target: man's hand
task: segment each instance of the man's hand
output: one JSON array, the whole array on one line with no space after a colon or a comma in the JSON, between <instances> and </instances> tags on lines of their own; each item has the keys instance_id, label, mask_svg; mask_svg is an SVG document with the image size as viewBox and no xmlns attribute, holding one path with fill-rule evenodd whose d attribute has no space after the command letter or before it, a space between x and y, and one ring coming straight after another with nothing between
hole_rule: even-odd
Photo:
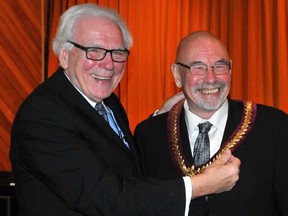
<instances>
[{"instance_id":1,"label":"man's hand","mask_svg":"<svg viewBox=\"0 0 288 216\"><path fill-rule=\"evenodd\" d=\"M219 193L231 190L235 185L239 178L240 166L240 160L232 155L230 150L226 150L223 154L219 159L215 161L208 167L207 167L203 173L191 177L192 185L192 199L202 196L208 195L210 194Z\"/></svg>"}]
</instances>

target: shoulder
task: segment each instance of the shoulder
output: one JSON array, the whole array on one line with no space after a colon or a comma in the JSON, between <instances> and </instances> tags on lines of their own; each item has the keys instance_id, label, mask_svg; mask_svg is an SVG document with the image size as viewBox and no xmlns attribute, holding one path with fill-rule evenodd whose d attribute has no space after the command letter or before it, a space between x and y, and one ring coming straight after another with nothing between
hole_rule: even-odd
<instances>
[{"instance_id":1,"label":"shoulder","mask_svg":"<svg viewBox=\"0 0 288 216\"><path fill-rule=\"evenodd\" d=\"M274 107L261 104L257 104L257 110L262 112L274 114L279 115L288 116L286 115L288 114L283 111L279 109Z\"/></svg>"},{"instance_id":2,"label":"shoulder","mask_svg":"<svg viewBox=\"0 0 288 216\"><path fill-rule=\"evenodd\" d=\"M278 108L266 105L260 103L256 103L254 102L256 105L257 115L256 113L256 118L259 119L259 118L264 119L274 120L275 121L277 119L287 119L288 116L287 113L286 113Z\"/></svg>"},{"instance_id":3,"label":"shoulder","mask_svg":"<svg viewBox=\"0 0 288 216\"><path fill-rule=\"evenodd\" d=\"M288 124L288 114L283 111L277 108L261 104L257 104L257 111L256 122L265 124L272 130L271 125L274 129L278 127L283 127L283 126Z\"/></svg>"},{"instance_id":4,"label":"shoulder","mask_svg":"<svg viewBox=\"0 0 288 216\"><path fill-rule=\"evenodd\" d=\"M165 127L167 120L168 112L156 116L152 116L142 121L136 126L136 130L134 131L143 130L155 130L155 128L161 127Z\"/></svg>"},{"instance_id":5,"label":"shoulder","mask_svg":"<svg viewBox=\"0 0 288 216\"><path fill-rule=\"evenodd\" d=\"M277 108L270 106L258 103L252 102L256 105L257 115L266 116L275 116L284 117L284 118L288 117L287 113ZM243 109L243 101L239 100L237 100L229 99L229 109L235 110L236 109Z\"/></svg>"},{"instance_id":6,"label":"shoulder","mask_svg":"<svg viewBox=\"0 0 288 216\"><path fill-rule=\"evenodd\" d=\"M68 115L68 110L71 110L73 104L78 104L81 100L85 101L82 97L65 76L62 70L58 70L49 78L42 83L31 92L23 102L20 106L18 110L15 118L30 119L43 119L50 120L54 117L60 119L64 118Z\"/></svg>"}]
</instances>

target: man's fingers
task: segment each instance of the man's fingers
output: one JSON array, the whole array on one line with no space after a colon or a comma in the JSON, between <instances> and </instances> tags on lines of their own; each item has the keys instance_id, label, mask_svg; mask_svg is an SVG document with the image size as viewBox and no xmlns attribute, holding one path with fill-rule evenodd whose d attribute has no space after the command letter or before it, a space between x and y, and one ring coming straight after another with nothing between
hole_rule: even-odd
<instances>
[{"instance_id":1,"label":"man's fingers","mask_svg":"<svg viewBox=\"0 0 288 216\"><path fill-rule=\"evenodd\" d=\"M219 159L215 161L215 164L225 164L229 162L231 160L233 160L231 152L228 148L227 150L223 152L223 153Z\"/></svg>"}]
</instances>

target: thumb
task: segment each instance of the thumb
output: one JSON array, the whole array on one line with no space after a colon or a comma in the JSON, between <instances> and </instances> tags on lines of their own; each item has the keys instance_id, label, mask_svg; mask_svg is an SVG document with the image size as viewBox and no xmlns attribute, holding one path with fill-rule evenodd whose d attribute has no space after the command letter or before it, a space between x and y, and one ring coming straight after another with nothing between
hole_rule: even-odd
<instances>
[{"instance_id":1,"label":"thumb","mask_svg":"<svg viewBox=\"0 0 288 216\"><path fill-rule=\"evenodd\" d=\"M231 160L232 160L232 154L230 149L228 149L224 151L221 156L218 160L215 161L217 161L221 164L225 164Z\"/></svg>"}]
</instances>

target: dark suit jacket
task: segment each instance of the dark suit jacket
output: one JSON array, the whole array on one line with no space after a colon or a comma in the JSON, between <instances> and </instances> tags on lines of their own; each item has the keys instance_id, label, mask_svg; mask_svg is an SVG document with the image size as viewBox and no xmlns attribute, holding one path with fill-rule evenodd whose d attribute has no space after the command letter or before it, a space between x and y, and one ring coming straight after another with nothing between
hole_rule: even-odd
<instances>
[{"instance_id":1,"label":"dark suit jacket","mask_svg":"<svg viewBox=\"0 0 288 216\"><path fill-rule=\"evenodd\" d=\"M148 178L140 178L141 172L137 152L129 126L126 114L117 97L113 94L105 100L105 104L111 108L131 148L127 149L120 139L103 119L71 84L65 76L61 68L54 75L38 87L22 104L15 118L12 131L10 158L11 156L13 174L16 179L16 192L20 207L20 216L58 216L105 215L109 216L122 215L144 216L155 215L169 215L174 216L176 212L184 212L185 200L184 184L182 178L169 181L161 181Z\"/></svg>"},{"instance_id":2,"label":"dark suit jacket","mask_svg":"<svg viewBox=\"0 0 288 216\"><path fill-rule=\"evenodd\" d=\"M190 215L197 216L202 216L206 215L215 216L281 216L288 215L288 122L286 114L276 109L258 104L255 124L245 141L232 153L241 160L240 174L240 178L235 187L229 192L214 195L210 195L207 201L203 197L192 201L190 207ZM139 145L143 164L145 165L144 170L145 175L156 177L163 179L170 179L183 174L173 162L168 146L167 137L167 113L149 119L139 124L135 129L136 143ZM242 103L231 100L229 100L229 109L228 118L222 144L226 141L236 128L240 121L243 112ZM187 130L184 118L183 108L180 118L180 126L182 146L185 152L186 159L191 163L193 161L190 148Z\"/></svg>"}]
</instances>

